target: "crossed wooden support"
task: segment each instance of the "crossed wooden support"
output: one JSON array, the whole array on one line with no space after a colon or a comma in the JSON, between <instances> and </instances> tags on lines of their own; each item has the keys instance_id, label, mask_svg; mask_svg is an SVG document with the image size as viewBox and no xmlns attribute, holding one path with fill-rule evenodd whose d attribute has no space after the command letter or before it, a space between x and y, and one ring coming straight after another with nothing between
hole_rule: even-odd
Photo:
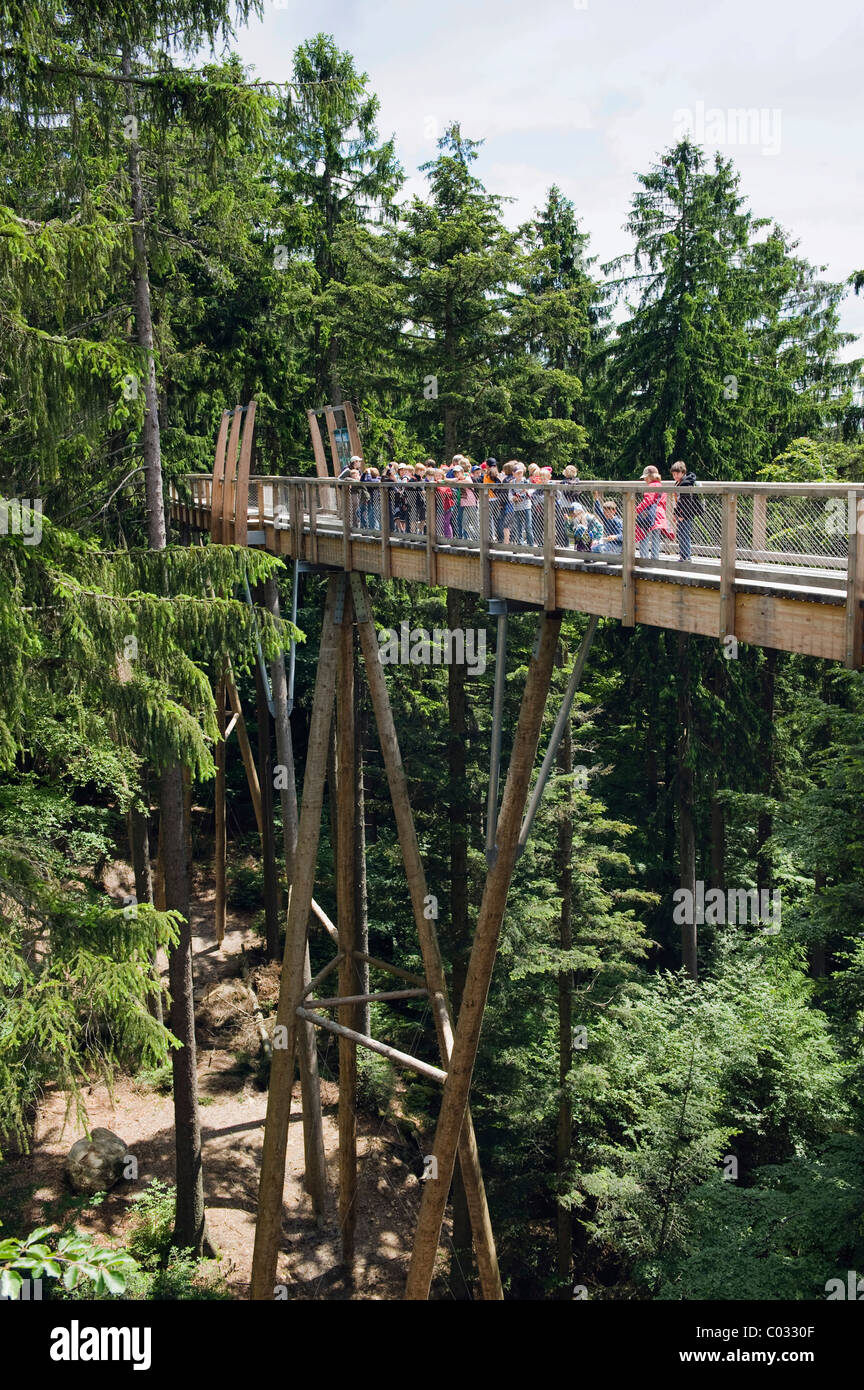
<instances>
[{"instance_id":1,"label":"crossed wooden support","mask_svg":"<svg viewBox=\"0 0 864 1390\"><path fill-rule=\"evenodd\" d=\"M438 1175L425 1183L407 1290L408 1298L428 1298L449 1186L458 1157L467 1197L483 1299L502 1299L503 1293L468 1099L483 1015L510 881L517 856L519 833L551 677L561 620L561 613L546 613L528 675L498 826L498 858L487 878L459 1020L454 1034L441 955L433 922L426 917L427 887L392 713L364 577L333 575L328 584L312 713L298 842L299 848L290 907L277 1021L287 1045L274 1052L266 1122L252 1278L252 1298L265 1300L273 1297L281 1227L285 1161L298 1022L312 1021L336 1033L345 1047L370 1046L419 1071L417 1062L361 1034L345 1020L338 1024L322 1019L315 1009L336 1006L350 1011L367 997L351 992L355 960L348 880L352 871L348 849L341 855L352 813L337 791L337 895L339 899L339 954L313 981L303 984L302 963L313 890L334 695L336 690L337 744L343 758L351 757L349 671L352 623L356 623L385 766L425 974L410 979L428 994L434 1015L442 1067L427 1069L443 1082L443 1097L434 1146ZM340 995L316 1000L306 998L337 965ZM343 1189L340 1216L350 1227L353 1191L349 1180ZM351 1135L344 1134L348 1165L352 1164ZM396 974L408 974L381 962L371 962ZM353 1121L350 1104L346 1109L345 1125Z\"/></svg>"}]
</instances>

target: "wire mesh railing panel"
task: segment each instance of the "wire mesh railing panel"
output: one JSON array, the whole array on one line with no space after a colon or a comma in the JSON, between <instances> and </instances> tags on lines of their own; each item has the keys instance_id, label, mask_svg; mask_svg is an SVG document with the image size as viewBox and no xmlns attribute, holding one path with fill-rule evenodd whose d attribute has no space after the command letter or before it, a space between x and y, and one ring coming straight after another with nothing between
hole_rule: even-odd
<instances>
[{"instance_id":1,"label":"wire mesh railing panel","mask_svg":"<svg viewBox=\"0 0 864 1390\"><path fill-rule=\"evenodd\" d=\"M777 497L766 497L764 511L764 530L761 519L756 541L754 558L777 564L793 565L805 568L844 568L848 557L849 550L844 498L785 495Z\"/></svg>"}]
</instances>

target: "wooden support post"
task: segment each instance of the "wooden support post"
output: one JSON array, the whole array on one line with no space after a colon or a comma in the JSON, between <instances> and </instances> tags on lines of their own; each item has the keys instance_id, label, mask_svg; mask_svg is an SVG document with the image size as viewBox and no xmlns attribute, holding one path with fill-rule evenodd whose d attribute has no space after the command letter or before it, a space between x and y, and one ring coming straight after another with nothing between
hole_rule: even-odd
<instances>
[{"instance_id":1,"label":"wooden support post","mask_svg":"<svg viewBox=\"0 0 864 1390\"><path fill-rule=\"evenodd\" d=\"M236 726L238 743L240 748L256 819L259 835L264 834L264 821L261 791L258 776L239 697L233 677L230 662L226 664L225 683L229 700L234 716L232 727Z\"/></svg>"},{"instance_id":2,"label":"wooden support post","mask_svg":"<svg viewBox=\"0 0 864 1390\"><path fill-rule=\"evenodd\" d=\"M249 482L256 407L256 403L253 399L246 407L243 424L243 431L236 477L232 492L234 528L234 544L246 547L248 534L248 508Z\"/></svg>"},{"instance_id":3,"label":"wooden support post","mask_svg":"<svg viewBox=\"0 0 864 1390\"><path fill-rule=\"evenodd\" d=\"M379 648L364 578L355 574L351 579L355 612L369 690L375 715L425 973L435 1020L439 1049L444 1067L448 1067L453 1040L443 963L433 922L426 917L428 897L425 874L418 844L404 770L383 670L378 655ZM485 1300L503 1299L503 1292L471 1115L466 1104L462 1109L457 1135L460 1164L469 1209L482 1293ZM443 1187L445 1203L453 1168Z\"/></svg>"},{"instance_id":4,"label":"wooden support post","mask_svg":"<svg viewBox=\"0 0 864 1390\"><path fill-rule=\"evenodd\" d=\"M226 863L227 847L226 824L226 745L225 740L226 712L225 708L226 688L224 675L220 674L216 687L217 722L219 737L214 752L214 758L216 770L214 790L214 921L217 944L221 947L224 938L226 925ZM160 858L162 828L160 820Z\"/></svg>"},{"instance_id":5,"label":"wooden support post","mask_svg":"<svg viewBox=\"0 0 864 1390\"><path fill-rule=\"evenodd\" d=\"M335 432L335 414L332 405L325 407L325 416L328 432L331 455L333 475L337 477L341 471L342 467L339 455Z\"/></svg>"},{"instance_id":6,"label":"wooden support post","mask_svg":"<svg viewBox=\"0 0 864 1390\"><path fill-rule=\"evenodd\" d=\"M622 601L621 620L623 626L631 627L635 626L635 569L636 547L635 537L636 523L636 500L634 492L625 492L622 499Z\"/></svg>"},{"instance_id":7,"label":"wooden support post","mask_svg":"<svg viewBox=\"0 0 864 1390\"><path fill-rule=\"evenodd\" d=\"M322 478L327 478L331 472L328 468L324 446L316 413L312 408L306 411L309 426L317 475Z\"/></svg>"},{"instance_id":8,"label":"wooden support post","mask_svg":"<svg viewBox=\"0 0 864 1390\"><path fill-rule=\"evenodd\" d=\"M543 510L544 520L543 553L544 577L543 583L544 609L552 612L556 607L556 586L555 563L556 531L554 490L552 486L545 486L543 493Z\"/></svg>"},{"instance_id":9,"label":"wooden support post","mask_svg":"<svg viewBox=\"0 0 864 1390\"><path fill-rule=\"evenodd\" d=\"M230 543L229 518L240 430L242 421L242 411L237 406L232 415L226 454L224 454L222 476L218 480L214 472L214 495L211 519L211 539L216 543Z\"/></svg>"},{"instance_id":10,"label":"wooden support post","mask_svg":"<svg viewBox=\"0 0 864 1390\"><path fill-rule=\"evenodd\" d=\"M214 468L210 499L210 528L211 540L217 542L221 540L221 517L222 513L228 432L229 422L232 416L226 409L222 415L218 432L214 460Z\"/></svg>"},{"instance_id":11,"label":"wooden support post","mask_svg":"<svg viewBox=\"0 0 864 1390\"><path fill-rule=\"evenodd\" d=\"M251 1295L254 1300L271 1301L275 1284L282 1220L285 1162L294 1073L298 1007L305 987L304 966L307 950L307 926L311 906L320 833L324 781L336 676L338 633L334 618L340 578L334 575L328 582L318 666L311 714L306 767L294 876L290 900L276 1025L285 1031L279 1035L286 1045L275 1048L272 1061L259 1188L258 1214L253 1255Z\"/></svg>"},{"instance_id":12,"label":"wooden support post","mask_svg":"<svg viewBox=\"0 0 864 1390\"><path fill-rule=\"evenodd\" d=\"M378 484L380 495L382 560L381 572L382 578L390 578L392 573L392 563L390 543L390 513L389 500L390 494L386 484L382 483Z\"/></svg>"},{"instance_id":13,"label":"wooden support post","mask_svg":"<svg viewBox=\"0 0 864 1390\"><path fill-rule=\"evenodd\" d=\"M426 509L426 582L431 588L437 584L436 559L437 510L436 508L435 483L424 483L424 490Z\"/></svg>"},{"instance_id":14,"label":"wooden support post","mask_svg":"<svg viewBox=\"0 0 864 1390\"><path fill-rule=\"evenodd\" d=\"M310 537L310 559L312 564L318 564L318 530L317 526L319 506L323 500L324 490L315 484L309 483L310 500L309 513L310 521L309 525Z\"/></svg>"},{"instance_id":15,"label":"wooden support post","mask_svg":"<svg viewBox=\"0 0 864 1390\"><path fill-rule=\"evenodd\" d=\"M764 551L767 547L767 495L763 493L757 493L753 495L752 546L754 551Z\"/></svg>"},{"instance_id":16,"label":"wooden support post","mask_svg":"<svg viewBox=\"0 0 864 1390\"><path fill-rule=\"evenodd\" d=\"M850 489L848 496L849 524L849 545L847 579L846 624L846 651L845 664L849 669L858 670L864 669L864 493L860 495Z\"/></svg>"},{"instance_id":17,"label":"wooden support post","mask_svg":"<svg viewBox=\"0 0 864 1390\"><path fill-rule=\"evenodd\" d=\"M363 457L363 451L353 409L351 402L343 401L342 407L346 428L348 432L351 456Z\"/></svg>"},{"instance_id":18,"label":"wooden support post","mask_svg":"<svg viewBox=\"0 0 864 1390\"><path fill-rule=\"evenodd\" d=\"M358 988L358 969L353 954L356 947L355 844L356 827L354 774L355 744L354 675L352 605L350 589L346 586L339 638L336 689L336 733L337 755L336 778L336 817L337 821L336 862L337 922L341 960L339 967L339 993L350 997ZM349 1034L358 1032L360 1011L355 1002L341 1007L339 1021L345 1032L339 1033L339 1212L342 1258L349 1284L353 1281L356 1219L357 1159L356 1111L357 1063L356 1043Z\"/></svg>"},{"instance_id":19,"label":"wooden support post","mask_svg":"<svg viewBox=\"0 0 864 1390\"><path fill-rule=\"evenodd\" d=\"M490 508L489 489L486 484L481 484L478 493L478 511L481 588L482 597L486 599L492 597L491 574L491 568L489 555L490 541Z\"/></svg>"},{"instance_id":20,"label":"wooden support post","mask_svg":"<svg viewBox=\"0 0 864 1390\"><path fill-rule=\"evenodd\" d=\"M297 1038L302 1095L305 1169L305 1187L310 1196L314 1213L320 1224L326 1215L329 1189L324 1146L317 1045L313 1027L301 1022ZM281 772L279 780L286 879L288 885L289 901L294 878L298 830L298 818L294 764L284 657L279 656L271 663L270 670L278 762ZM265 582L263 590L264 604L275 618L280 616L278 585L272 578ZM304 986L312 978L308 942L304 953L303 976ZM312 912L325 919L334 938L337 930L313 900Z\"/></svg>"},{"instance_id":21,"label":"wooden support post","mask_svg":"<svg viewBox=\"0 0 864 1390\"><path fill-rule=\"evenodd\" d=\"M737 550L737 494L727 492L722 499L723 509L722 513L719 629L720 640L735 633L735 577Z\"/></svg>"},{"instance_id":22,"label":"wooden support post","mask_svg":"<svg viewBox=\"0 0 864 1390\"><path fill-rule=\"evenodd\" d=\"M544 614L537 652L529 667L497 829L498 859L487 875L439 1115L433 1152L437 1160L438 1179L425 1183L405 1295L410 1301L428 1298L446 1202L468 1098L488 991L496 956L498 940L517 851L519 832L552 674L562 615Z\"/></svg>"},{"instance_id":23,"label":"wooden support post","mask_svg":"<svg viewBox=\"0 0 864 1390\"><path fill-rule=\"evenodd\" d=\"M352 543L351 539L352 517L352 503L350 482L346 481L341 485L340 496L342 508L343 532L343 550L342 567L344 571L350 572L352 568Z\"/></svg>"}]
</instances>

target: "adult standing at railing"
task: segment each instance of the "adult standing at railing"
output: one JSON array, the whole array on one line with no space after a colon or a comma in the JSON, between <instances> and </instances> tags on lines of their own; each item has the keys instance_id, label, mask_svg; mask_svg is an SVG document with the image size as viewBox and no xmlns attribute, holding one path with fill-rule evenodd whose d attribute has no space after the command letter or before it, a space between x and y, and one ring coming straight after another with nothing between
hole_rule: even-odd
<instances>
[{"instance_id":1,"label":"adult standing at railing","mask_svg":"<svg viewBox=\"0 0 864 1390\"><path fill-rule=\"evenodd\" d=\"M526 476L526 465L519 461L516 466L513 497L514 503L516 538L516 543L534 547L532 512L532 501L534 489L528 485L528 480Z\"/></svg>"},{"instance_id":2,"label":"adult standing at railing","mask_svg":"<svg viewBox=\"0 0 864 1390\"><path fill-rule=\"evenodd\" d=\"M465 479L465 483L461 491L461 503L463 539L479 540L479 490L483 484L483 475L482 470L478 465L471 469L470 476Z\"/></svg>"},{"instance_id":3,"label":"adult standing at railing","mask_svg":"<svg viewBox=\"0 0 864 1390\"><path fill-rule=\"evenodd\" d=\"M696 474L688 470L684 461L677 461L672 464L671 473L678 489L686 488L693 489L692 493L674 495L670 498L672 505L671 519L677 536L680 561L689 561L692 557L692 539L693 525L697 516L704 514L705 505L703 500L695 496L697 481Z\"/></svg>"}]
</instances>

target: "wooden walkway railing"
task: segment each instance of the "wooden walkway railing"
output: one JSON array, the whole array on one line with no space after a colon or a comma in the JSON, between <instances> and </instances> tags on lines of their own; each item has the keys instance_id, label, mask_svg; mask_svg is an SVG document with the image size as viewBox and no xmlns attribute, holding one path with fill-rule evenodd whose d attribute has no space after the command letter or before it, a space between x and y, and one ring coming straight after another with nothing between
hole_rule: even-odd
<instances>
[{"instance_id":1,"label":"wooden walkway railing","mask_svg":"<svg viewBox=\"0 0 864 1390\"><path fill-rule=\"evenodd\" d=\"M508 499L485 486L460 491L460 506L445 512L435 483L368 484L315 477L250 477L241 469L230 487L218 484L214 515L214 479L209 475L190 475L171 489L171 518L222 542L255 545L320 566L472 591L485 597L520 601L548 611L568 609L619 619L626 626L643 623L839 660L855 670L864 667L864 485L713 483L676 495L697 498L702 508L692 521L688 558L680 559L679 537L642 538L637 507L645 493L644 482L585 481L566 487L558 483L533 488L529 505L514 513ZM615 541L616 517L622 522L621 540ZM675 495L674 484L664 483L661 490Z\"/></svg>"}]
</instances>

